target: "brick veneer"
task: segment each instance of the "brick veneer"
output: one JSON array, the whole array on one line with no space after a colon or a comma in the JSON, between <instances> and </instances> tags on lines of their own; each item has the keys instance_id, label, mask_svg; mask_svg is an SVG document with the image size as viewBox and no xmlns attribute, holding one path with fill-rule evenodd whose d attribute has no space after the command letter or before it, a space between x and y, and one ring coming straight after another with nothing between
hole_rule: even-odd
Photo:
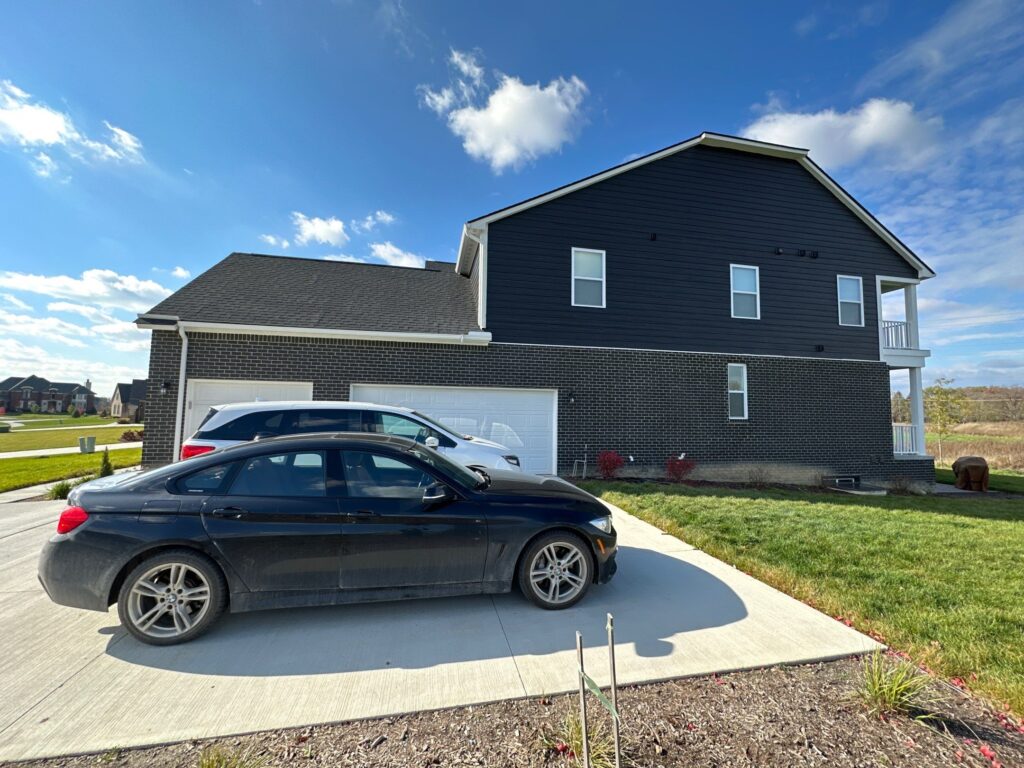
<instances>
[{"instance_id":1,"label":"brick veneer","mask_svg":"<svg viewBox=\"0 0 1024 768\"><path fill-rule=\"evenodd\" d=\"M926 482L935 479L931 458L896 460L892 454L889 376L885 363L875 362L589 348L494 344L487 347L387 343L324 339L195 333L190 336L187 377L206 378L312 381L314 400L348 400L350 383L368 383L553 388L558 390L558 471L567 472L575 459L583 459L586 444L591 467L598 450L611 449L634 456L637 466L661 467L668 456L684 451L702 465L760 463L821 467L834 474L886 479L899 475ZM155 465L172 460L180 339L174 332L154 331L151 350L144 464ZM727 420L727 365L731 361L748 365L749 420ZM162 381L172 384L167 395L158 394Z\"/></svg>"}]
</instances>

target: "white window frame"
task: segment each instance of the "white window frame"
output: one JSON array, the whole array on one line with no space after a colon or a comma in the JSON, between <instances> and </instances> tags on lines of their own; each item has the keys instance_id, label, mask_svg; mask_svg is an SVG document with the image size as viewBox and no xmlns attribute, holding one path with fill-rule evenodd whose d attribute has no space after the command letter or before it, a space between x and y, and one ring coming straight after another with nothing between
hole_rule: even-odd
<instances>
[{"instance_id":1,"label":"white window frame","mask_svg":"<svg viewBox=\"0 0 1024 768\"><path fill-rule=\"evenodd\" d=\"M849 327L864 327L865 323L865 300L862 277L851 275L841 275L837 274L836 282L837 292L837 308L838 322L840 326ZM843 279L856 280L859 286L860 301L858 302L860 311L859 317L860 323L843 323L842 310L842 303L854 303L854 302L842 299L840 286Z\"/></svg>"},{"instance_id":2,"label":"white window frame","mask_svg":"<svg viewBox=\"0 0 1024 768\"><path fill-rule=\"evenodd\" d=\"M759 267L753 265L735 264L730 264L730 301L731 317L734 319L757 320L761 320L760 309L760 294ZM747 269L752 269L755 273L755 292L736 290L734 279L734 268ZM756 313L754 317L742 316L735 315L735 298L736 294L749 295L754 295L756 303Z\"/></svg>"},{"instance_id":3,"label":"white window frame","mask_svg":"<svg viewBox=\"0 0 1024 768\"><path fill-rule=\"evenodd\" d=\"M571 247L571 305L575 307L598 308L606 308L606 251L598 249L579 247ZM575 271L575 257L578 252L596 253L601 255L601 278L585 277L577 277ZM601 283L601 305L589 304L581 304L577 303L575 295L575 284L577 279Z\"/></svg>"},{"instance_id":4,"label":"white window frame","mask_svg":"<svg viewBox=\"0 0 1024 768\"><path fill-rule=\"evenodd\" d=\"M749 412L749 401L747 371L747 365L742 363L727 363L727 395L726 400L728 417L730 421L748 420ZM733 366L742 368L742 390L733 390L729 389L730 369ZM731 394L741 393L743 394L743 403L744 407L742 416L733 416L731 412Z\"/></svg>"}]
</instances>

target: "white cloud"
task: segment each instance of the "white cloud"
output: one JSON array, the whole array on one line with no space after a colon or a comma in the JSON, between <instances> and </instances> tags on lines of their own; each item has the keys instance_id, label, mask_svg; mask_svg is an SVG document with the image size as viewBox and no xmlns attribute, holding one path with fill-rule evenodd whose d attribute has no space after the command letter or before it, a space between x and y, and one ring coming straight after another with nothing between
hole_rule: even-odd
<instances>
[{"instance_id":1,"label":"white cloud","mask_svg":"<svg viewBox=\"0 0 1024 768\"><path fill-rule=\"evenodd\" d=\"M22 292L28 292L62 299L85 300L101 307L145 311L169 295L172 291L151 280L144 280L132 275L122 275L110 269L91 269L83 272L79 278L63 275L48 276L8 271L0 272L0 287Z\"/></svg>"},{"instance_id":2,"label":"white cloud","mask_svg":"<svg viewBox=\"0 0 1024 768\"><path fill-rule=\"evenodd\" d=\"M11 337L35 337L43 333L49 339L73 346L81 347L86 346L77 338L90 335L87 328L53 317L38 317L10 312L0 309L0 336Z\"/></svg>"},{"instance_id":3,"label":"white cloud","mask_svg":"<svg viewBox=\"0 0 1024 768\"><path fill-rule=\"evenodd\" d=\"M139 364L134 366L113 365L92 360L76 359L64 354L55 355L36 345L31 345L12 339L0 345L0 370L11 371L13 375L37 374L53 381L67 381L84 382L87 377L92 380L94 391L104 396L111 394L116 383L147 376L145 358L139 358Z\"/></svg>"},{"instance_id":4,"label":"white cloud","mask_svg":"<svg viewBox=\"0 0 1024 768\"><path fill-rule=\"evenodd\" d=\"M259 239L263 242L274 247L279 247L286 250L290 245L290 242L286 239L270 234L259 234Z\"/></svg>"},{"instance_id":5,"label":"white cloud","mask_svg":"<svg viewBox=\"0 0 1024 768\"><path fill-rule=\"evenodd\" d=\"M425 262L425 258L400 249L389 241L382 243L372 243L370 246L372 256L392 266L411 267L422 268Z\"/></svg>"},{"instance_id":6,"label":"white cloud","mask_svg":"<svg viewBox=\"0 0 1024 768\"><path fill-rule=\"evenodd\" d=\"M191 277L191 272L187 269L183 267L179 266L175 266L171 271L171 276L181 279L186 279Z\"/></svg>"},{"instance_id":7,"label":"white cloud","mask_svg":"<svg viewBox=\"0 0 1024 768\"><path fill-rule=\"evenodd\" d=\"M812 12L804 16L797 21L794 26L794 30L798 36L804 37L810 34L818 25L818 18L816 14Z\"/></svg>"},{"instance_id":8,"label":"white cloud","mask_svg":"<svg viewBox=\"0 0 1024 768\"><path fill-rule=\"evenodd\" d=\"M343 245L350 239L345 230L344 222L335 217L327 219L316 217L308 217L303 213L296 211L292 213L292 218L296 231L294 239L299 245L305 245L312 242L337 246Z\"/></svg>"},{"instance_id":9,"label":"white cloud","mask_svg":"<svg viewBox=\"0 0 1024 768\"><path fill-rule=\"evenodd\" d=\"M110 319L110 315L97 307L68 302L51 302L47 304L47 311L77 314L87 319L95 322L106 321Z\"/></svg>"},{"instance_id":10,"label":"white cloud","mask_svg":"<svg viewBox=\"0 0 1024 768\"><path fill-rule=\"evenodd\" d=\"M63 149L69 156L84 162L109 162L140 164L145 161L142 151L142 142L133 134L104 120L109 135L107 142L91 138L77 128L70 115L52 108L40 101L33 100L32 96L6 79L0 82L0 143L18 146L30 155L33 172L42 177L51 177L58 166L50 153L42 150Z\"/></svg>"},{"instance_id":11,"label":"white cloud","mask_svg":"<svg viewBox=\"0 0 1024 768\"><path fill-rule=\"evenodd\" d=\"M0 297L9 305L17 309L31 311L32 307L22 300L12 294L6 293L0 295Z\"/></svg>"},{"instance_id":12,"label":"white cloud","mask_svg":"<svg viewBox=\"0 0 1024 768\"><path fill-rule=\"evenodd\" d=\"M352 220L351 225L353 230L359 233L366 233L372 231L378 225L385 225L393 223L396 217L392 214L384 210L379 209L360 220Z\"/></svg>"},{"instance_id":13,"label":"white cloud","mask_svg":"<svg viewBox=\"0 0 1024 768\"><path fill-rule=\"evenodd\" d=\"M340 262L359 263L367 263L367 259L346 254L331 254L323 257L324 260Z\"/></svg>"},{"instance_id":14,"label":"white cloud","mask_svg":"<svg viewBox=\"0 0 1024 768\"><path fill-rule=\"evenodd\" d=\"M586 84L577 76L556 78L547 85L525 84L517 77L499 74L497 86L487 94L484 73L473 54L453 50L449 59L453 74L452 83L438 90L422 85L418 89L424 106L445 118L451 131L462 140L464 150L473 158L487 162L496 174L508 168L517 169L543 155L557 151L575 138L583 119L582 104L588 92Z\"/></svg>"},{"instance_id":15,"label":"white cloud","mask_svg":"<svg viewBox=\"0 0 1024 768\"><path fill-rule=\"evenodd\" d=\"M924 117L908 102L885 99L872 99L844 113L829 108L818 112L776 112L764 115L743 129L741 134L753 139L810 149L810 157L826 168L844 166L858 161L871 154L897 167L918 167L934 157L942 121L937 117Z\"/></svg>"}]
</instances>

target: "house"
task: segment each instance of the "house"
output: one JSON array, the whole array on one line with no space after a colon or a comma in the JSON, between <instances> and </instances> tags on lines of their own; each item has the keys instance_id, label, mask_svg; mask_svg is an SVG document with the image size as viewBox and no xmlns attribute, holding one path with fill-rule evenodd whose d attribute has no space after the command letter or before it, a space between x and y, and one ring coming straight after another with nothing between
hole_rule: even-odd
<instances>
[{"instance_id":1,"label":"house","mask_svg":"<svg viewBox=\"0 0 1024 768\"><path fill-rule=\"evenodd\" d=\"M109 411L111 416L135 419L144 402L148 385L147 380L139 379L134 379L129 383L120 383L116 384L114 393L110 399Z\"/></svg>"},{"instance_id":2,"label":"house","mask_svg":"<svg viewBox=\"0 0 1024 768\"><path fill-rule=\"evenodd\" d=\"M94 412L94 396L89 379L84 385L72 383L52 382L35 375L27 377L9 377L0 382L0 407L7 412L26 412L34 409L46 413L64 413L72 405L81 412Z\"/></svg>"},{"instance_id":3,"label":"house","mask_svg":"<svg viewBox=\"0 0 1024 768\"><path fill-rule=\"evenodd\" d=\"M924 452L921 371L929 352L920 348L915 287L935 273L811 160L806 150L707 133L469 221L464 225L456 263L430 262L418 269L234 253L136 320L152 331L145 464L169 462L214 403L253 399L352 399L414 406L464 432L498 440L516 451L528 471L565 473L607 448L631 457L635 467L659 468L682 451L705 466L763 463L793 465L840 477L932 479L934 461ZM909 369L912 425L891 425L890 371ZM883 294L904 299L883 317Z\"/></svg>"}]
</instances>

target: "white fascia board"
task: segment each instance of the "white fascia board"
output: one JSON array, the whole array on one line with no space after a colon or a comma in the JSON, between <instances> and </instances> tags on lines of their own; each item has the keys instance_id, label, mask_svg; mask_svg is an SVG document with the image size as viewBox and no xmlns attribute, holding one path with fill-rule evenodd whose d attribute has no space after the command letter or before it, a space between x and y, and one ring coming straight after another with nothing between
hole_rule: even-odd
<instances>
[{"instance_id":1,"label":"white fascia board","mask_svg":"<svg viewBox=\"0 0 1024 768\"><path fill-rule=\"evenodd\" d=\"M313 328L233 324L192 321L180 321L177 326L191 332L206 333L221 333L243 335L285 336L308 338L325 338L413 343L487 346L491 340L491 333L472 330L464 334L449 334Z\"/></svg>"}]
</instances>

